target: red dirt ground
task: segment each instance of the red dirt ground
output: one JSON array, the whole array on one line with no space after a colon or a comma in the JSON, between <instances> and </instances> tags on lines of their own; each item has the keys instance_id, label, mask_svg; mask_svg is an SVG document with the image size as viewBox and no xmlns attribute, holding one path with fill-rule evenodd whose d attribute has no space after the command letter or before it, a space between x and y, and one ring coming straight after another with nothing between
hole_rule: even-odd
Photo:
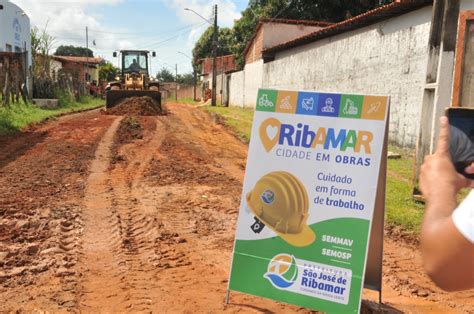
<instances>
[{"instance_id":1,"label":"red dirt ground","mask_svg":"<svg viewBox=\"0 0 474 314\"><path fill-rule=\"evenodd\" d=\"M301 308L237 293L231 294L231 304L224 306L224 300L247 152L247 147L200 110L186 105L170 104L168 116L136 117L141 129L138 133L121 124L122 116L103 115L96 111L67 116L17 136L0 140L0 301L0 312L119 312L210 312L310 312ZM383 290L384 306L376 305L377 293L364 290L363 312L457 313L474 312L474 290L449 294L435 287L424 274L417 248L394 237L387 237L385 242Z\"/></svg>"}]
</instances>

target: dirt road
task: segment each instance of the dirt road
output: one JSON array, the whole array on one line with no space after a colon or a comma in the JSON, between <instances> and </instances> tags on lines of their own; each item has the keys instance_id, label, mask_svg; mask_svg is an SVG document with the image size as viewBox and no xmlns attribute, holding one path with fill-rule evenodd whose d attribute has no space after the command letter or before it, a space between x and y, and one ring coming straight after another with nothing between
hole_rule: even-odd
<instances>
[{"instance_id":1,"label":"dirt road","mask_svg":"<svg viewBox=\"0 0 474 314\"><path fill-rule=\"evenodd\" d=\"M0 139L0 307L0 312L47 310L53 312L79 311L86 313L109 312L284 312L309 312L304 309L233 292L230 305L223 305L247 151L247 147L198 108L170 103L168 116L129 119L119 116L108 116L96 111L64 117L13 138ZM374 292L364 291L364 311L405 312L421 313L474 312L474 291L448 294L434 287L422 272L420 257L416 249L394 238L387 238L385 245L384 278L384 306L380 307L373 302L378 298Z\"/></svg>"}]
</instances>

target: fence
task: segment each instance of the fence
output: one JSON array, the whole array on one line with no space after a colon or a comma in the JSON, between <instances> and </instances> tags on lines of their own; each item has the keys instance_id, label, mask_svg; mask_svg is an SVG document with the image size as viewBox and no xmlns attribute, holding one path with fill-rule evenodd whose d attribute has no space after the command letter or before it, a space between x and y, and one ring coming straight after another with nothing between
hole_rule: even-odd
<instances>
[{"instance_id":1,"label":"fence","mask_svg":"<svg viewBox=\"0 0 474 314\"><path fill-rule=\"evenodd\" d=\"M164 98L170 98L171 100L176 99L195 99L194 92L194 85L180 84L175 83L177 82L164 82L160 84L160 88L163 94L164 94ZM201 88L200 84L196 84L196 100L200 101ZM177 97L175 96L177 92Z\"/></svg>"},{"instance_id":2,"label":"fence","mask_svg":"<svg viewBox=\"0 0 474 314\"><path fill-rule=\"evenodd\" d=\"M21 96L26 103L28 95L27 88L27 79L28 75L26 63L26 53L0 52L0 83L1 105L4 106L9 106L10 102L19 102Z\"/></svg>"}]
</instances>

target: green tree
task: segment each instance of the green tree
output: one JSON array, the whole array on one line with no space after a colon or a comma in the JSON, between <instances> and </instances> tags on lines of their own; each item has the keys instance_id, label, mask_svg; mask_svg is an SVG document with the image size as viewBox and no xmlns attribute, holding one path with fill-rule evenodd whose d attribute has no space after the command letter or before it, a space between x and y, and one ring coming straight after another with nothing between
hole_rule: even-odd
<instances>
[{"instance_id":1,"label":"green tree","mask_svg":"<svg viewBox=\"0 0 474 314\"><path fill-rule=\"evenodd\" d=\"M120 70L111 63L107 61L104 60L99 66L99 78L102 80L111 81L115 80L115 78L119 72Z\"/></svg>"},{"instance_id":2,"label":"green tree","mask_svg":"<svg viewBox=\"0 0 474 314\"><path fill-rule=\"evenodd\" d=\"M84 47L78 47L70 45L62 45L57 48L55 53L54 54L54 55L59 56L69 56L88 57L94 57L93 52L92 50Z\"/></svg>"},{"instance_id":3,"label":"green tree","mask_svg":"<svg viewBox=\"0 0 474 314\"><path fill-rule=\"evenodd\" d=\"M55 40L55 38L50 35L46 32L46 27L42 30L35 26L31 30L30 34L31 42L32 57L33 61L33 74L35 78L49 78L51 74L51 61L50 52Z\"/></svg>"},{"instance_id":4,"label":"green tree","mask_svg":"<svg viewBox=\"0 0 474 314\"><path fill-rule=\"evenodd\" d=\"M193 54L193 67L197 69L198 63L197 65L198 60L204 58L212 56L213 40L213 27L209 27L201 36L195 45L192 52ZM229 28L220 28L218 32L218 44L217 55L219 56L232 54L233 38L233 31Z\"/></svg>"},{"instance_id":5,"label":"green tree","mask_svg":"<svg viewBox=\"0 0 474 314\"><path fill-rule=\"evenodd\" d=\"M177 81L177 82L181 84L192 85L194 84L194 77L193 73L187 73L185 74L178 74Z\"/></svg>"},{"instance_id":6,"label":"green tree","mask_svg":"<svg viewBox=\"0 0 474 314\"><path fill-rule=\"evenodd\" d=\"M156 75L156 79L160 82L173 82L175 81L175 77L172 73L171 71L170 71L166 68L162 68Z\"/></svg>"},{"instance_id":7,"label":"green tree","mask_svg":"<svg viewBox=\"0 0 474 314\"><path fill-rule=\"evenodd\" d=\"M246 46L253 34L260 19L265 18L278 18L304 20L312 20L332 22L338 22L353 16L355 16L382 5L392 2L392 0L314 0L310 1L304 0L250 0L248 6L242 13L242 17L234 23L232 52L236 57L237 67L242 68L244 64L244 59L243 52Z\"/></svg>"}]
</instances>

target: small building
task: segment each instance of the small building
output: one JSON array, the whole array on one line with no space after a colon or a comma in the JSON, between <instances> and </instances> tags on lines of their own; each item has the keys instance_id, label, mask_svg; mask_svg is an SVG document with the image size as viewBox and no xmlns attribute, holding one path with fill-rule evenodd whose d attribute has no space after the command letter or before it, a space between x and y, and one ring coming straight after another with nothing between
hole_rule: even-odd
<instances>
[{"instance_id":1,"label":"small building","mask_svg":"<svg viewBox=\"0 0 474 314\"><path fill-rule=\"evenodd\" d=\"M331 23L318 21L300 20L276 19L261 19L257 25L253 35L246 47L244 51L245 61L244 69L229 76L226 84L228 87L224 94L228 95L228 102L234 104L242 106L253 106L259 89L262 85L264 62L268 61L265 56L264 51L270 48L295 39L323 30L328 27L334 25Z\"/></svg>"},{"instance_id":2,"label":"small building","mask_svg":"<svg viewBox=\"0 0 474 314\"><path fill-rule=\"evenodd\" d=\"M236 70L236 63L234 55L226 55L224 56L220 56L216 58L216 73L217 77L216 84L217 92L218 96L222 97L223 89L226 73L232 72ZM201 59L197 62L202 65L201 77L202 83L202 99L207 100L209 94L209 90L212 89L212 81L213 57ZM208 91L207 94L208 96L206 96L206 91Z\"/></svg>"},{"instance_id":3,"label":"small building","mask_svg":"<svg viewBox=\"0 0 474 314\"><path fill-rule=\"evenodd\" d=\"M333 24L334 23L308 20L273 19L261 19L258 24L251 39L248 43L244 51L245 60L245 64L253 63L263 59L263 50L276 46L280 44L309 34Z\"/></svg>"},{"instance_id":4,"label":"small building","mask_svg":"<svg viewBox=\"0 0 474 314\"><path fill-rule=\"evenodd\" d=\"M15 53L17 54L24 53L24 55L12 57L15 59L21 59L21 70L24 74L25 81L29 91L32 91L32 81L28 74L32 64L30 25L30 20L27 14L18 6L6 0L0 0L0 53ZM0 62L4 62L1 59Z\"/></svg>"},{"instance_id":5,"label":"small building","mask_svg":"<svg viewBox=\"0 0 474 314\"><path fill-rule=\"evenodd\" d=\"M17 52L15 53L27 52L28 54L29 65L31 65L31 49L30 26L30 20L26 13L18 6L6 0L0 0L0 52Z\"/></svg>"},{"instance_id":6,"label":"small building","mask_svg":"<svg viewBox=\"0 0 474 314\"><path fill-rule=\"evenodd\" d=\"M71 74L74 77L87 82L99 82L99 71L98 66L103 60L102 58L94 57L87 57L65 56L52 56L52 65L53 77L60 71Z\"/></svg>"}]
</instances>

